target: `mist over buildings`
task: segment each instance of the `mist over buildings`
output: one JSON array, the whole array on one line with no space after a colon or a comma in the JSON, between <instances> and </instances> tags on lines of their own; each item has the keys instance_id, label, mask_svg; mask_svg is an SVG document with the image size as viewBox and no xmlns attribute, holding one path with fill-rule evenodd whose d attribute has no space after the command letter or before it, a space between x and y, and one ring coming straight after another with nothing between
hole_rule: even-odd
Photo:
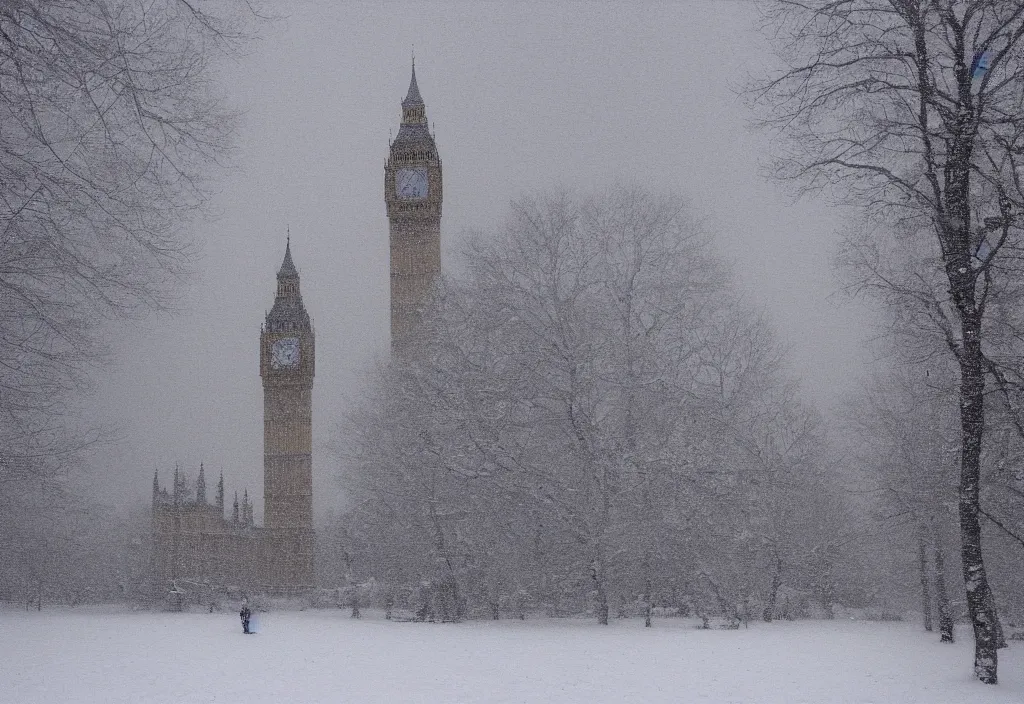
<instances>
[{"instance_id":1,"label":"mist over buildings","mask_svg":"<svg viewBox=\"0 0 1024 704\"><path fill-rule=\"evenodd\" d=\"M826 410L861 372L869 321L862 309L841 299L829 263L840 219L819 202L798 202L758 172L769 147L767 137L749 129L749 115L736 93L748 75L771 58L755 26L755 10L749 3L689 2L633 5L453 3L341 4L295 1L246 56L224 62L223 89L244 113L235 163L221 178L216 217L195 227L204 252L175 313L110 330L114 358L85 414L120 427L123 440L93 455L91 480L109 499L142 507L155 469L167 480L176 463L194 476L201 461L212 474L223 470L228 494L247 488L259 513L262 503L262 401L257 348L261 321L270 305L288 231L317 338L317 372L314 390L314 480L317 511L329 510L337 499L330 447L333 429L358 393L365 370L388 353L388 233L383 198L383 164L398 124L414 50L419 83L444 166L445 190L441 245L445 270L451 272L465 231L495 229L513 198L556 188L585 190L616 183L636 183L688 195L717 232L717 246L751 300L771 317L807 397Z\"/></svg>"}]
</instances>

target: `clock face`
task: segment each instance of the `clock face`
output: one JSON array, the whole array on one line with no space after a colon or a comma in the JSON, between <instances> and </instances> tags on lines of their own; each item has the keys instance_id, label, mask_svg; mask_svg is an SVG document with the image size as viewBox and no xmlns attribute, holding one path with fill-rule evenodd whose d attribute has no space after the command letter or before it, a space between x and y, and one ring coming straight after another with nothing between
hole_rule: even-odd
<instances>
[{"instance_id":1,"label":"clock face","mask_svg":"<svg viewBox=\"0 0 1024 704\"><path fill-rule=\"evenodd\" d=\"M420 199L428 196L428 176L426 168L398 169L395 180L396 194L399 199L406 200Z\"/></svg>"},{"instance_id":2,"label":"clock face","mask_svg":"<svg viewBox=\"0 0 1024 704\"><path fill-rule=\"evenodd\" d=\"M300 350L298 338L293 337L277 339L273 344L271 350L271 368L275 370L284 369L291 369L298 366L300 358Z\"/></svg>"}]
</instances>

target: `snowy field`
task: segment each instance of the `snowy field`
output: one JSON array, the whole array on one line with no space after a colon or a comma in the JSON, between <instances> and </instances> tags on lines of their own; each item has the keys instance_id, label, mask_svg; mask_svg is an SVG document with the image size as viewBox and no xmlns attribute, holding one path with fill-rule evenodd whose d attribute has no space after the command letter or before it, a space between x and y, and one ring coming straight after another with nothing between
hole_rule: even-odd
<instances>
[{"instance_id":1,"label":"snowy field","mask_svg":"<svg viewBox=\"0 0 1024 704\"><path fill-rule=\"evenodd\" d=\"M987 687L971 680L966 629L955 646L943 646L914 625L844 621L753 624L748 631L698 631L689 620L665 619L646 631L640 621L618 621L606 628L581 620L500 621L444 625L388 622L375 615L353 621L342 611L281 612L263 615L260 634L243 636L237 614L133 613L116 609L53 609L37 613L8 608L0 611L0 701L7 703L208 703L285 704L363 702L470 703L474 702L615 703L913 703L987 704L1024 701L1024 643L1001 651L1000 686Z\"/></svg>"}]
</instances>

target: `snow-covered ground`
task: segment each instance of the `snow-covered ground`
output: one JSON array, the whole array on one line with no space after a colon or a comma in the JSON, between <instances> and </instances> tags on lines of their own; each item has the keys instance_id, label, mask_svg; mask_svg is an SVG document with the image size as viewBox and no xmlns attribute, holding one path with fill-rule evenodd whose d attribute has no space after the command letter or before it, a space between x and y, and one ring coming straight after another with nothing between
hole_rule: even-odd
<instances>
[{"instance_id":1,"label":"snow-covered ground","mask_svg":"<svg viewBox=\"0 0 1024 704\"><path fill-rule=\"evenodd\" d=\"M914 624L835 621L753 624L748 631L698 631L689 620L663 619L646 631L638 620L618 621L605 628L584 620L479 621L456 625L386 622L375 614L358 621L337 610L265 613L257 636L242 635L237 613L135 613L114 609L55 609L38 612L0 609L0 701L7 703L192 703L299 704L319 702L455 703L498 702L771 703L982 704L1024 702L1024 643L1001 651L1000 685L992 688L972 681L966 629L957 645L944 647Z\"/></svg>"}]
</instances>

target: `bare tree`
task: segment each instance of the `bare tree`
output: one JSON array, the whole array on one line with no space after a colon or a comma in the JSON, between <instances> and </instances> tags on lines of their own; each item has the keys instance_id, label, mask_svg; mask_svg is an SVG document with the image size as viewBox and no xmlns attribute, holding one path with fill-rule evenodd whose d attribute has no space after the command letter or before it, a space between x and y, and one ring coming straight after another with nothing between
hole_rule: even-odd
<instances>
[{"instance_id":1,"label":"bare tree","mask_svg":"<svg viewBox=\"0 0 1024 704\"><path fill-rule=\"evenodd\" d=\"M813 487L800 485L812 472L821 435L812 414L798 404L795 389L779 372L781 354L766 323L732 292L728 274L709 246L707 234L680 199L656 196L639 188L621 188L583 197L562 194L516 202L503 228L492 238L475 240L468 250L464 280L447 282L420 328L416 354L391 361L363 410L352 418L345 472L355 534L378 537L362 551L378 580L454 581L461 596L484 604L492 618L506 602L520 615L527 600L555 611L590 611L604 624L616 603L623 614L635 603L649 624L656 599L685 595L708 613L740 617L739 604L770 590L762 566L771 550L793 564L785 579L799 582L803 557L813 552L831 560L829 541L804 539L828 533L806 519L810 514L827 523L826 511L811 510Z\"/></svg>"},{"instance_id":2,"label":"bare tree","mask_svg":"<svg viewBox=\"0 0 1024 704\"><path fill-rule=\"evenodd\" d=\"M107 350L100 336L103 323L167 307L196 250L186 230L192 215L202 211L210 195L210 172L227 156L234 120L213 86L216 57L241 49L255 13L245 0L221 0L199 4L185 0L10 0L0 3L0 420L0 504L20 501L18 492L38 490L25 482L47 482L47 496L58 490L68 469L101 434L75 417L73 402L89 385L90 372Z\"/></svg>"},{"instance_id":3,"label":"bare tree","mask_svg":"<svg viewBox=\"0 0 1024 704\"><path fill-rule=\"evenodd\" d=\"M232 17L246 8L231 0L199 6L182 0L66 0L59 2L12 0L0 6L0 235L0 459L54 455L68 447L61 436L68 397L87 385L89 363L104 351L96 334L102 321L164 307L175 285L186 272L194 249L184 230L190 214L202 208L210 194L209 170L224 158L234 119L213 90L213 62L217 54L238 49L243 37Z\"/></svg>"},{"instance_id":4,"label":"bare tree","mask_svg":"<svg viewBox=\"0 0 1024 704\"><path fill-rule=\"evenodd\" d=\"M984 349L987 303L1001 284L1000 266L1020 244L1022 195L1019 166L1024 127L1024 6L1014 0L887 0L809 1L777 0L766 5L766 20L785 68L779 75L755 87L751 101L763 111L763 123L786 137L774 172L781 178L797 180L805 189L827 189L839 200L859 206L866 219L921 242L932 241L939 253L933 265L948 286L949 312L944 327L946 342L958 364L960 403L960 456L959 505L962 568L975 638L975 673L984 683L997 683L995 622L982 552L979 506L980 463L985 429L984 398L989 375L1000 376Z\"/></svg>"}]
</instances>

